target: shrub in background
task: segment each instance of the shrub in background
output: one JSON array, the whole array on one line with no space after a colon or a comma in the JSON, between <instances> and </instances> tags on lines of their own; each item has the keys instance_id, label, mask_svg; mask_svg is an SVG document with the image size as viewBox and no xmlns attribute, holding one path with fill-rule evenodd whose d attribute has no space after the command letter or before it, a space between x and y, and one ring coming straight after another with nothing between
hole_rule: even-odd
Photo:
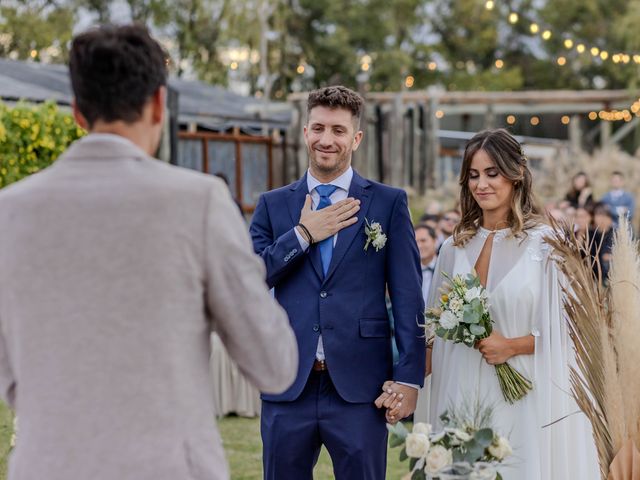
<instances>
[{"instance_id":1,"label":"shrub in background","mask_svg":"<svg viewBox=\"0 0 640 480\"><path fill-rule=\"evenodd\" d=\"M41 104L29 104L21 102L11 107L0 103L0 188L8 185L45 168L54 162L68 147L71 143L86 133L78 127L70 113L61 111L54 102L48 102Z\"/></svg>"}]
</instances>

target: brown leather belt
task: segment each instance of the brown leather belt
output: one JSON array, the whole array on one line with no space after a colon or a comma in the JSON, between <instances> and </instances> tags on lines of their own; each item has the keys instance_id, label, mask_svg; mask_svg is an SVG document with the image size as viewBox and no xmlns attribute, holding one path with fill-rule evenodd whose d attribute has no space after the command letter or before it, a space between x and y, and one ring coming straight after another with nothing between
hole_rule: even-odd
<instances>
[{"instance_id":1,"label":"brown leather belt","mask_svg":"<svg viewBox=\"0 0 640 480\"><path fill-rule=\"evenodd\" d=\"M314 362L313 367L313 371L319 372L326 371L327 371L327 367L325 359L321 361L316 359Z\"/></svg>"}]
</instances>

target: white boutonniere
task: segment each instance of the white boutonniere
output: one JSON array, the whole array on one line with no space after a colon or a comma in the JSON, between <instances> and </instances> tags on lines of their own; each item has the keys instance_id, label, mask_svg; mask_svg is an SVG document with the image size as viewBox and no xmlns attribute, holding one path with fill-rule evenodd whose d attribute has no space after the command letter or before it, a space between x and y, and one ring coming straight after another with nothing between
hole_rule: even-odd
<instances>
[{"instance_id":1,"label":"white boutonniere","mask_svg":"<svg viewBox=\"0 0 640 480\"><path fill-rule=\"evenodd\" d=\"M366 225L365 226L365 233L367 237L367 240L364 247L364 251L366 251L371 243L377 252L385 246L387 240L387 236L383 233L381 225L377 222L373 222L369 223L368 219L365 218Z\"/></svg>"}]
</instances>

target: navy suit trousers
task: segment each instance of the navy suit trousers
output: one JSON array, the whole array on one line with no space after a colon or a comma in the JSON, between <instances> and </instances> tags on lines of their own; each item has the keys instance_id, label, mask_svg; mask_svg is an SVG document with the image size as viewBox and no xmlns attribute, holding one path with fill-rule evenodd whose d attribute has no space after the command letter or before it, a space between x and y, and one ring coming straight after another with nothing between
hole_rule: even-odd
<instances>
[{"instance_id":1,"label":"navy suit trousers","mask_svg":"<svg viewBox=\"0 0 640 480\"><path fill-rule=\"evenodd\" d=\"M321 372L312 371L302 393L295 401L287 402L262 401L261 431L263 443L263 464L265 480L312 480L314 468L322 445L326 447L332 459L336 480L384 480L386 469L387 432L383 409L377 409L373 403L350 403L343 400L338 394L327 371Z\"/></svg>"}]
</instances>

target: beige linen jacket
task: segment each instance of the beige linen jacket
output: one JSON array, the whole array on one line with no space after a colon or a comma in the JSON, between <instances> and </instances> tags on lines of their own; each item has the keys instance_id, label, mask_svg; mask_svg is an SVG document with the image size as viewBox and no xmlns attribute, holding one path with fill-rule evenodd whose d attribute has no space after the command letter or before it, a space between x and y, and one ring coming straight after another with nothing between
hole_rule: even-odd
<instances>
[{"instance_id":1,"label":"beige linen jacket","mask_svg":"<svg viewBox=\"0 0 640 480\"><path fill-rule=\"evenodd\" d=\"M112 135L91 135L75 143L52 167L0 191L0 394L16 411L19 418L18 442L10 458L9 480L215 480L228 478L228 470L214 417L211 381L209 376L210 334L214 328L243 373L262 391L282 392L293 382L297 369L297 346L285 313L266 290L264 264L253 252L246 228L226 187L216 178L172 166L151 158L126 139Z\"/></svg>"}]
</instances>

